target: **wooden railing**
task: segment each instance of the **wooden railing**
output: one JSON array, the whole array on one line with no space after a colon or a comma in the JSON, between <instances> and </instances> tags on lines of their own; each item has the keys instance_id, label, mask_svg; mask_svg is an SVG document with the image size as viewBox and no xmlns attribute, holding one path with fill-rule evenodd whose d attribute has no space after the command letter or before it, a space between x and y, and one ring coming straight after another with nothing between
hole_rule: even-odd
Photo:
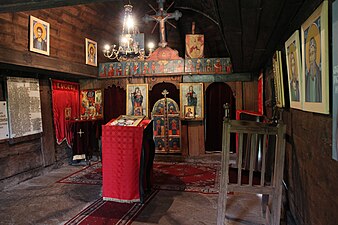
<instances>
[{"instance_id":1,"label":"wooden railing","mask_svg":"<svg viewBox=\"0 0 338 225\"><path fill-rule=\"evenodd\" d=\"M269 214L267 221L274 225L279 225L281 209L282 182L283 176L285 149L285 138L286 126L281 121L276 125L250 121L243 121L231 120L225 118L223 124L222 157L222 169L218 207L217 225L223 225L226 217L226 196L228 192L239 192L263 194L262 211L262 216L265 217L267 207ZM229 164L230 153L231 149L230 136L231 132L238 135L238 149L236 165L230 167ZM242 153L249 150L249 159ZM268 204L269 195L271 198L271 205ZM248 164L243 160L249 160Z\"/></svg>"}]
</instances>

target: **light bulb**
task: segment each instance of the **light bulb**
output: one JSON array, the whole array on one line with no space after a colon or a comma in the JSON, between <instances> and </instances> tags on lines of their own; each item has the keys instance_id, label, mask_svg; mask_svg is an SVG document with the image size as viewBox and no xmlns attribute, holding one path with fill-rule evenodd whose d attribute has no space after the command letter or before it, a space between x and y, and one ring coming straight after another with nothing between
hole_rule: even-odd
<instances>
[{"instance_id":1,"label":"light bulb","mask_svg":"<svg viewBox=\"0 0 338 225\"><path fill-rule=\"evenodd\" d=\"M108 51L110 50L110 45L106 44L104 47L105 50Z\"/></svg>"},{"instance_id":2,"label":"light bulb","mask_svg":"<svg viewBox=\"0 0 338 225\"><path fill-rule=\"evenodd\" d=\"M127 25L128 29L132 29L134 26L134 21L132 17L133 16L129 16L127 20Z\"/></svg>"},{"instance_id":3,"label":"light bulb","mask_svg":"<svg viewBox=\"0 0 338 225\"><path fill-rule=\"evenodd\" d=\"M127 43L128 41L127 37L123 36L122 35L121 42L123 43Z\"/></svg>"},{"instance_id":4,"label":"light bulb","mask_svg":"<svg viewBox=\"0 0 338 225\"><path fill-rule=\"evenodd\" d=\"M149 42L148 44L148 48L151 50L154 49L155 46L153 42Z\"/></svg>"}]
</instances>

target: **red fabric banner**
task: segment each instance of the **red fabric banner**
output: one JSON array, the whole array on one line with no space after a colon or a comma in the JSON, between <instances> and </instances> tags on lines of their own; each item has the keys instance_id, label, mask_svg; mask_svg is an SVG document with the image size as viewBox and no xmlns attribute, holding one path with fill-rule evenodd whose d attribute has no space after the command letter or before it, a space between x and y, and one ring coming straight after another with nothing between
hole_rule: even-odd
<instances>
[{"instance_id":1,"label":"red fabric banner","mask_svg":"<svg viewBox=\"0 0 338 225\"><path fill-rule=\"evenodd\" d=\"M66 140L68 146L72 146L72 136L73 138L72 123L69 121L73 119L79 118L79 84L77 83L58 80L52 80L52 92L53 112L55 131L56 135L57 143L60 144L65 140Z\"/></svg>"}]
</instances>

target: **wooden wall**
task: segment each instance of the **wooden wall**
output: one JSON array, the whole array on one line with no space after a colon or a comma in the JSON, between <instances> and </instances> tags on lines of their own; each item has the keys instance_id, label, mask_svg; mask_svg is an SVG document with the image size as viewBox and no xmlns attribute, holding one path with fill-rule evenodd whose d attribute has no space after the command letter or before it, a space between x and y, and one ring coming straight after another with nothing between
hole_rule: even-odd
<instances>
[{"instance_id":1,"label":"wooden wall","mask_svg":"<svg viewBox=\"0 0 338 225\"><path fill-rule=\"evenodd\" d=\"M55 154L56 153L55 146L55 137L53 129L53 123L51 105L51 94L50 81L47 79L40 79L40 92L42 115L43 133L26 136L13 139L5 140L0 141L0 189L1 189L10 184L14 184L23 180L42 173L44 168L54 164L57 160ZM11 178L10 181L5 181L6 178ZM0 86L5 85L2 81ZM65 158L59 158L60 161Z\"/></svg>"},{"instance_id":2,"label":"wooden wall","mask_svg":"<svg viewBox=\"0 0 338 225\"><path fill-rule=\"evenodd\" d=\"M338 162L332 159L332 146L331 142L332 134L332 116L302 111L294 109L286 108L282 114L282 120L286 123L287 127L285 168L284 179L286 185L285 196L286 201L284 207L286 214L286 219L290 225L333 225L337 224L338 218L337 212L338 204L337 192L338 180ZM271 118L272 105L267 105L271 96L265 96L266 108L268 113L266 117ZM268 67L265 79L270 80L272 69Z\"/></svg>"},{"instance_id":3,"label":"wooden wall","mask_svg":"<svg viewBox=\"0 0 338 225\"><path fill-rule=\"evenodd\" d=\"M104 16L107 14L100 12L104 9L102 3L91 4L32 11L12 13L0 13L0 62L47 70L51 72L59 72L76 75L90 77L97 77L98 69L96 67L85 65L85 37L98 42L98 62L104 61L101 51L105 42L114 37L116 32L120 32L119 26L114 25ZM31 15L50 23L50 55L47 56L29 51L29 16ZM118 2L115 10L121 10Z\"/></svg>"},{"instance_id":4,"label":"wooden wall","mask_svg":"<svg viewBox=\"0 0 338 225\"><path fill-rule=\"evenodd\" d=\"M337 211L338 207L337 186L338 188L338 162L332 159L332 147L331 143L332 133L332 119L330 115L325 115L291 109L291 110L284 112L283 119L287 125L286 163L286 170L285 179L288 188L287 195L289 202L288 206L292 216L298 225L337 225L338 217Z\"/></svg>"},{"instance_id":5,"label":"wooden wall","mask_svg":"<svg viewBox=\"0 0 338 225\"><path fill-rule=\"evenodd\" d=\"M338 222L338 213L337 215L338 203L337 191L338 183L338 162L332 159L332 114L326 115L317 113L307 112L286 107L282 114L282 119L286 123L287 127L285 168L284 179L286 185L285 194L285 208L287 224L294 225L336 225ZM301 25L322 1L309 1L308 5L304 4L304 10L301 10L290 25L289 30L281 38L278 49L284 49L284 43L296 29L299 29ZM266 67L265 82L265 107L268 117L271 118L274 101L271 89L271 79L273 79L271 62L268 62ZM286 72L284 71L284 80L287 80ZM329 1L329 9L330 11L332 1ZM288 87L284 85L286 92ZM281 56L285 58L285 54ZM286 99L287 103L290 100Z\"/></svg>"},{"instance_id":6,"label":"wooden wall","mask_svg":"<svg viewBox=\"0 0 338 225\"><path fill-rule=\"evenodd\" d=\"M244 82L242 83L243 89L242 88L243 98L243 109L246 110L257 112L258 112L258 92L257 88L258 86L258 82L259 81L255 80L252 82Z\"/></svg>"}]
</instances>

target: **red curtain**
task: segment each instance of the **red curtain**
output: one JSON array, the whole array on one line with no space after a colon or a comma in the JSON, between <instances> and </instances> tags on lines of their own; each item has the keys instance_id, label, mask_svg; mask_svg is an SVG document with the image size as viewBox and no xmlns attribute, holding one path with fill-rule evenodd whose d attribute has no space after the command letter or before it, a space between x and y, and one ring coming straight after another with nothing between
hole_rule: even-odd
<instances>
[{"instance_id":1,"label":"red curtain","mask_svg":"<svg viewBox=\"0 0 338 225\"><path fill-rule=\"evenodd\" d=\"M72 127L72 123L69 122L69 120L79 118L79 84L77 83L70 82L58 80L52 80L52 92L53 112L55 131L56 135L57 143L60 144L65 140L66 140L68 146L72 146L72 140L73 134Z\"/></svg>"},{"instance_id":2,"label":"red curtain","mask_svg":"<svg viewBox=\"0 0 338 225\"><path fill-rule=\"evenodd\" d=\"M116 118L120 115L125 115L126 113L126 92L124 89L114 86L110 87L106 88L108 89L104 89L104 122L105 124L111 120L112 118Z\"/></svg>"}]
</instances>

